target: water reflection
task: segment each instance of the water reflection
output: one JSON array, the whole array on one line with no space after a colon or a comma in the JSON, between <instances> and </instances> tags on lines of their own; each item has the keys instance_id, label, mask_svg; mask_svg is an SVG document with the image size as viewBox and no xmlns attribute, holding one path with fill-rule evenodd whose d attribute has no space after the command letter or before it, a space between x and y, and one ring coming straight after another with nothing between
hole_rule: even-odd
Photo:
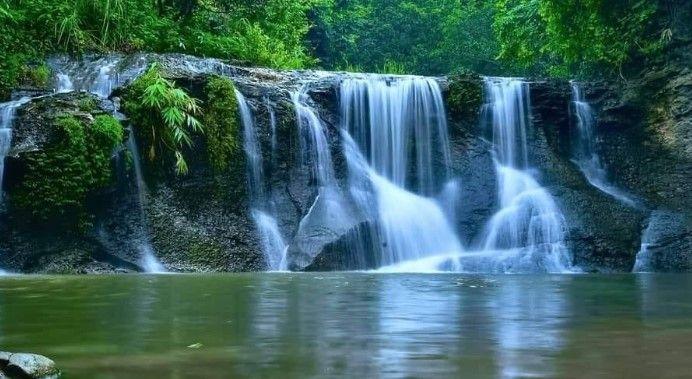
<instances>
[{"instance_id":1,"label":"water reflection","mask_svg":"<svg viewBox=\"0 0 692 379\"><path fill-rule=\"evenodd\" d=\"M4 278L0 280L0 347L9 350L35 351L53 357L71 377L130 378L325 377L387 378L392 377L564 377L579 372L593 378L624 373L684 372L688 361L677 357L691 354L692 323L689 296L692 276L542 276L491 276L336 273L328 274L264 274L244 275L29 278ZM646 363L636 362L645 353Z\"/></svg>"},{"instance_id":2,"label":"water reflection","mask_svg":"<svg viewBox=\"0 0 692 379\"><path fill-rule=\"evenodd\" d=\"M497 362L500 367L500 376L505 378L526 377L555 377L552 355L559 353L563 345L562 325L568 313L567 303L559 288L559 284L563 284L570 278L540 278L536 280L529 277L520 277L509 282L503 281L494 295L488 299L495 320L495 336L498 342Z\"/></svg>"}]
</instances>

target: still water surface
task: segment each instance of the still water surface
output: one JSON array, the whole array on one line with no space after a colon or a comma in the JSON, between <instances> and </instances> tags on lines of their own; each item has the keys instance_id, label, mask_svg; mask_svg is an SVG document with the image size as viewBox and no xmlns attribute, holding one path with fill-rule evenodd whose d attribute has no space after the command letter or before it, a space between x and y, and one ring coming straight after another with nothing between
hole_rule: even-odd
<instances>
[{"instance_id":1,"label":"still water surface","mask_svg":"<svg viewBox=\"0 0 692 379\"><path fill-rule=\"evenodd\" d=\"M69 378L236 378L251 377L284 378L336 377L379 378L420 377L508 378L517 377L567 377L680 378L692 376L692 275L633 275L491 276L340 273L318 274L266 274L45 277L0 277L0 350L37 352L53 358Z\"/></svg>"}]
</instances>

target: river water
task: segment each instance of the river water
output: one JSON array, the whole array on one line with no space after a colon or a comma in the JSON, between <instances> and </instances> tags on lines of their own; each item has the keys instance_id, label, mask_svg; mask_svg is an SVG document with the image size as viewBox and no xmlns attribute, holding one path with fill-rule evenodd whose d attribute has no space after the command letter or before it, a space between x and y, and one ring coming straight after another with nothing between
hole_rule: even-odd
<instances>
[{"instance_id":1,"label":"river water","mask_svg":"<svg viewBox=\"0 0 692 379\"><path fill-rule=\"evenodd\" d=\"M686 377L692 369L692 275L504 275L325 273L262 273L215 275L153 275L57 277L0 277L0 350L38 352L54 359L68 378L224 378L265 377L270 378L353 377L367 378L432 377L495 378L512 377L672 377Z\"/></svg>"}]
</instances>

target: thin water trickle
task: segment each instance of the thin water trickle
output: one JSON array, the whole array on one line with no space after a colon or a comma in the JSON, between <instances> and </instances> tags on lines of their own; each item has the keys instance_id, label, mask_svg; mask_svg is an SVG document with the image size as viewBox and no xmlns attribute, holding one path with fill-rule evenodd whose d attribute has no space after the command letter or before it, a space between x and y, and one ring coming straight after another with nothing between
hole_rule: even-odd
<instances>
[{"instance_id":1,"label":"thin water trickle","mask_svg":"<svg viewBox=\"0 0 692 379\"><path fill-rule=\"evenodd\" d=\"M21 106L29 102L31 98L25 97L18 100L0 104L0 202L2 202L4 195L3 187L4 183L4 174L5 158L10 152L12 141L12 128L17 109Z\"/></svg>"},{"instance_id":2,"label":"thin water trickle","mask_svg":"<svg viewBox=\"0 0 692 379\"><path fill-rule=\"evenodd\" d=\"M578 134L577 142L573 148L573 159L591 185L603 192L624 203L631 206L637 206L636 201L622 190L609 183L606 169L601 160L596 150L596 141L595 130L596 118L590 105L586 101L578 83L571 81L572 93L572 104L574 108L574 114L576 118Z\"/></svg>"},{"instance_id":3,"label":"thin water trickle","mask_svg":"<svg viewBox=\"0 0 692 379\"><path fill-rule=\"evenodd\" d=\"M145 207L147 199L147 188L144 179L141 164L141 159L135 138L134 131L131 131L127 143L128 148L132 155L132 160L135 173L136 186L138 197L138 202L140 222L144 230L144 234L141 238L139 247L140 257L141 255L140 264L146 273L163 273L168 272L156 256L155 251L150 241L149 224L146 214Z\"/></svg>"},{"instance_id":4,"label":"thin water trickle","mask_svg":"<svg viewBox=\"0 0 692 379\"><path fill-rule=\"evenodd\" d=\"M652 249L656 250L660 243L663 235L665 235L666 229L670 224L672 214L668 212L660 211L653 211L649 218L647 225L642 234L640 248L636 256L636 260L633 269L633 273L646 273L655 272L655 258Z\"/></svg>"},{"instance_id":5,"label":"thin water trickle","mask_svg":"<svg viewBox=\"0 0 692 379\"><path fill-rule=\"evenodd\" d=\"M247 158L248 184L252 209L251 214L260 237L261 245L269 269L273 271L281 271L287 269L286 255L288 247L280 231L269 195L264 187L262 152L257 138L254 118L250 107L246 99L237 89L235 93L239 108L243 130L243 145L245 154ZM272 126L276 120L272 118Z\"/></svg>"},{"instance_id":6,"label":"thin water trickle","mask_svg":"<svg viewBox=\"0 0 692 379\"><path fill-rule=\"evenodd\" d=\"M301 145L303 153L303 159L310 162L310 165L318 181L319 186L325 187L335 185L335 177L331 154L326 133L321 121L312 107L308 104L309 98L306 86L292 93L291 96L296 113L297 122L301 139Z\"/></svg>"}]
</instances>

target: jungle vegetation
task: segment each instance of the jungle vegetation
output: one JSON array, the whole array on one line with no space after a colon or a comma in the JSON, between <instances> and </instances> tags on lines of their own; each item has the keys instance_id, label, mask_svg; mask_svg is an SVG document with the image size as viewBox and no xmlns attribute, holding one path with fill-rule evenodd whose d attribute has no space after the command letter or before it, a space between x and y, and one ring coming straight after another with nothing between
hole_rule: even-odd
<instances>
[{"instance_id":1,"label":"jungle vegetation","mask_svg":"<svg viewBox=\"0 0 692 379\"><path fill-rule=\"evenodd\" d=\"M487 74L519 75L592 76L623 75L623 71L635 69L643 62L659 59L686 26L679 15L692 5L683 0L0 0L0 96L6 96L9 89L22 84L39 84L48 77L42 61L46 55L57 53L80 54L87 52L122 51L181 52L200 56L215 57L275 68L319 68L429 74L443 74L461 70L471 70Z\"/></svg>"}]
</instances>

